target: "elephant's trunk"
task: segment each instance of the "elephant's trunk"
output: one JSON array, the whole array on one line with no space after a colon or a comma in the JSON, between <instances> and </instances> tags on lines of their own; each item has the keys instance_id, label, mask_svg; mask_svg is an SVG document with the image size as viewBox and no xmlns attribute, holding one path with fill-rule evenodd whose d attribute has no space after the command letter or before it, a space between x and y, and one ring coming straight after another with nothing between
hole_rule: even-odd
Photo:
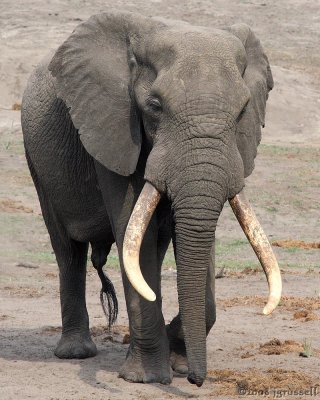
<instances>
[{"instance_id":1,"label":"elephant's trunk","mask_svg":"<svg viewBox=\"0 0 320 400\"><path fill-rule=\"evenodd\" d=\"M210 264L211 250L214 243L216 225L226 197L226 186L220 185L212 180L185 182L181 188L182 194L178 193L173 203L175 227L175 252L177 268L177 282L180 314L181 316L188 361L188 380L200 387L206 376L207 367L206 362L206 280ZM189 195L185 196L188 191Z\"/></svg>"}]
</instances>

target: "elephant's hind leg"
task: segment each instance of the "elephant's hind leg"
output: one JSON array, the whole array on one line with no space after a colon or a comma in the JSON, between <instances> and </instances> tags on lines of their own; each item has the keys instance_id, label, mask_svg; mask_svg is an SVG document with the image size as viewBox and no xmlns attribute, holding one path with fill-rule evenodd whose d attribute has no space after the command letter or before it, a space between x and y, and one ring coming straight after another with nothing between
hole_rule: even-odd
<instances>
[{"instance_id":1,"label":"elephant's hind leg","mask_svg":"<svg viewBox=\"0 0 320 400\"><path fill-rule=\"evenodd\" d=\"M64 238L63 243L61 243L60 236L58 240L52 239L52 244L55 251L60 271L60 292L62 319L62 335L55 350L55 355L60 358L85 358L97 355L97 349L90 336L89 327L89 319L86 306L85 295L86 264L88 244L77 242L71 239Z\"/></svg>"},{"instance_id":2,"label":"elephant's hind leg","mask_svg":"<svg viewBox=\"0 0 320 400\"><path fill-rule=\"evenodd\" d=\"M88 247L88 243L81 243L70 238L65 228L60 222L53 208L44 191L30 160L27 153L27 159L32 177L34 181L38 194L43 216L48 230L59 268L60 288L60 295L62 318L62 335L55 350L55 355L60 358L85 358L94 356L97 352L96 346L91 339L89 329L89 319L86 306L85 295L86 263Z\"/></svg>"}]
</instances>

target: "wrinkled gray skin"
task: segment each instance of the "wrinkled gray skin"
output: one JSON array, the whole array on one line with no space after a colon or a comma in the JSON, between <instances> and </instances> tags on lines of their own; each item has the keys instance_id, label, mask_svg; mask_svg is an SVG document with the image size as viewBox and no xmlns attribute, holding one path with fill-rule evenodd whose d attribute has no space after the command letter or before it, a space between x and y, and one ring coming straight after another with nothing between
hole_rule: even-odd
<instances>
[{"instance_id":1,"label":"wrinkled gray skin","mask_svg":"<svg viewBox=\"0 0 320 400\"><path fill-rule=\"evenodd\" d=\"M111 244L117 242L130 325L131 343L119 375L128 381L170 383L172 379L171 365L174 370L188 373L189 381L200 386L206 377L206 336L215 322L214 275L210 252L214 252L214 240L217 221L226 199L231 198L244 187L244 178L252 172L261 129L263 125L267 95L273 84L269 64L258 40L248 26L241 24L221 30L192 26L183 22L157 20L132 14L106 14L94 16L79 26L50 59L42 63L31 76L23 98L22 122L27 158L60 270L61 303L63 332L54 354L61 358L82 358L96 355L96 348L90 337L85 297L86 260L89 242L93 250L92 259L95 266L101 268L105 263ZM140 256L142 274L157 296L156 302L149 302L140 297L129 283L123 271L122 246L125 231L132 209L146 180L164 194L145 236ZM162 261L171 237L174 244L177 269L179 313L169 325L165 327L161 306L160 271Z\"/></svg>"}]
</instances>

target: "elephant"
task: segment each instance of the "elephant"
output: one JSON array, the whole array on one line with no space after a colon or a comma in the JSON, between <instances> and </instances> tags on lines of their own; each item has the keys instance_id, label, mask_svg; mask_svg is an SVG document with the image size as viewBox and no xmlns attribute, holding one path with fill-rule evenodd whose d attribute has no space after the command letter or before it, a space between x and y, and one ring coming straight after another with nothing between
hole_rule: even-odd
<instances>
[{"instance_id":1,"label":"elephant","mask_svg":"<svg viewBox=\"0 0 320 400\"><path fill-rule=\"evenodd\" d=\"M110 324L114 322L117 314L117 301L112 282L103 271L112 243L117 244L130 330L130 346L118 376L132 382L147 382L172 383L173 370L185 374L190 383L202 386L207 373L206 338L216 320L214 285L214 247L217 222L224 204L228 200L257 255L265 272L269 286L269 298L263 313L270 314L276 307L281 297L281 278L279 268L268 241L244 193L245 178L252 173L264 122L267 97L274 84L268 60L257 37L247 24L236 24L223 29L195 26L188 23L124 12L96 14L80 24L64 42L38 65L30 77L23 96L21 117L26 157L39 199L44 219L59 268L62 332L54 354L61 358L84 358L93 356L98 352L90 336L85 296L86 265L89 243L92 249L91 259L102 281L102 297L105 301ZM161 286L161 266L168 247L172 240L176 262L179 312L167 326L162 313Z\"/></svg>"}]
</instances>

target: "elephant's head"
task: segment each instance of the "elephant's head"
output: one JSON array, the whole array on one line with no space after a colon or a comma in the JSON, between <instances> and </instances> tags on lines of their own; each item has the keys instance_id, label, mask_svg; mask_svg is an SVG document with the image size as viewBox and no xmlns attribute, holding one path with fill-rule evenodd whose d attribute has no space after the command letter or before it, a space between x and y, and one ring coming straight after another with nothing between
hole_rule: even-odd
<instances>
[{"instance_id":1,"label":"elephant's head","mask_svg":"<svg viewBox=\"0 0 320 400\"><path fill-rule=\"evenodd\" d=\"M139 266L139 247L144 231L161 195L166 195L171 202L174 217L179 304L184 331L189 367L189 380L200 385L206 374L206 356L205 295L206 277L218 218L226 200L231 198L231 204L264 266L270 287L269 301L264 312L269 313L276 307L281 291L280 275L269 249L265 250L265 239L251 211L238 194L243 188L245 179L252 171L264 120L266 101L273 83L268 61L258 40L248 26L242 24L223 30L191 26L185 23L163 21L131 14L100 14L80 25L57 51L49 67L56 80L57 93L66 103L84 146L91 155L108 169L125 176L132 174L136 169L142 145L148 154L144 175L147 182L139 198L128 225L123 252L125 266L131 283L147 299L154 300L155 296L142 277Z\"/></svg>"}]
</instances>

